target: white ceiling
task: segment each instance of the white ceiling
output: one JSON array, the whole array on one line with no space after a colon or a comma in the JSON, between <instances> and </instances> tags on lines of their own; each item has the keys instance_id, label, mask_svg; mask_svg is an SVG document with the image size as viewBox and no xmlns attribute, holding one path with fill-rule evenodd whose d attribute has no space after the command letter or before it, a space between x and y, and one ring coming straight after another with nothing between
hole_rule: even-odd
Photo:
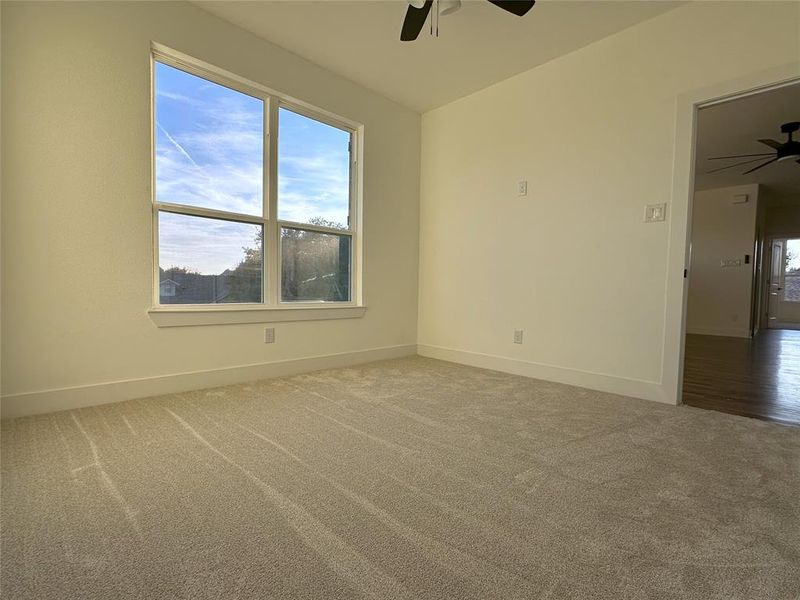
<instances>
[{"instance_id":1,"label":"white ceiling","mask_svg":"<svg viewBox=\"0 0 800 600\"><path fill-rule=\"evenodd\" d=\"M794 121L800 122L800 84L795 84L704 108L698 112L695 175L695 189L706 189L756 183L768 186L775 192L781 194L800 194L800 165L791 160L772 164L746 176L743 172L762 163L756 162L712 174L706 174L711 169L741 162L734 159L723 161L710 161L708 157L770 152L771 148L758 142L757 139L771 139L783 142L787 138L780 130L781 124ZM800 139L800 132L795 134L795 139Z\"/></svg>"},{"instance_id":2,"label":"white ceiling","mask_svg":"<svg viewBox=\"0 0 800 600\"><path fill-rule=\"evenodd\" d=\"M196 0L199 7L328 69L417 111L424 112L474 92L679 6L683 2L640 0L604 1L547 0L538 2L525 17L516 17L483 0L464 0L461 10L440 18L438 38L432 37L425 28L416 42L399 42L399 35L407 6L406 0L206 1Z\"/></svg>"}]
</instances>

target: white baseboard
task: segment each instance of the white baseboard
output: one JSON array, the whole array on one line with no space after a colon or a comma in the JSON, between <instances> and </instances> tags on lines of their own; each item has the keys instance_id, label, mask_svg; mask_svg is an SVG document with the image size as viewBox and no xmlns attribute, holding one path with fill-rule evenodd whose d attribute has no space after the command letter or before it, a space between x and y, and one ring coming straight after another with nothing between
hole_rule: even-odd
<instances>
[{"instance_id":1,"label":"white baseboard","mask_svg":"<svg viewBox=\"0 0 800 600\"><path fill-rule=\"evenodd\" d=\"M239 383L331 368L337 368L416 354L416 346L412 344L368 349L364 350L216 369L118 381L7 395L0 398L0 414L4 419L103 404L133 399Z\"/></svg>"},{"instance_id":2,"label":"white baseboard","mask_svg":"<svg viewBox=\"0 0 800 600\"><path fill-rule=\"evenodd\" d=\"M423 344L417 344L417 353L422 356L539 379L561 383L600 391L670 404L675 404L675 399L669 398L664 388L660 383L614 376L537 363L504 357Z\"/></svg>"},{"instance_id":3,"label":"white baseboard","mask_svg":"<svg viewBox=\"0 0 800 600\"><path fill-rule=\"evenodd\" d=\"M691 328L687 327L687 334L716 336L727 337L749 338L751 337L749 329L744 330L737 328Z\"/></svg>"}]
</instances>

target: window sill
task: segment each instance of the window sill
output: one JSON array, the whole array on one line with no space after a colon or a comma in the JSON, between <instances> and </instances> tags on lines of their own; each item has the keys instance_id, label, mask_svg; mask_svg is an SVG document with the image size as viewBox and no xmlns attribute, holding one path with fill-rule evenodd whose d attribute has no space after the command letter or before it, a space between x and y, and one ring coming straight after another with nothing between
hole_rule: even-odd
<instances>
[{"instance_id":1,"label":"window sill","mask_svg":"<svg viewBox=\"0 0 800 600\"><path fill-rule=\"evenodd\" d=\"M366 311L366 306L342 306L322 305L313 306L269 308L261 307L195 307L187 306L179 307L159 307L151 308L148 313L152 321L159 327L171 327L281 322L362 318Z\"/></svg>"}]
</instances>

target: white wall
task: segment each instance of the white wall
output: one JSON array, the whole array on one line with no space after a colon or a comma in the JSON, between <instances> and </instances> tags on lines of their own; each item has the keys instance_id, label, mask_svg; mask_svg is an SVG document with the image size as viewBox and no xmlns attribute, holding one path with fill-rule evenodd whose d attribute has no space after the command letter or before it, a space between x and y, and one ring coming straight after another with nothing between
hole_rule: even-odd
<instances>
[{"instance_id":1,"label":"white wall","mask_svg":"<svg viewBox=\"0 0 800 600\"><path fill-rule=\"evenodd\" d=\"M691 120L686 120L690 99L709 99L710 90L734 91L769 82L772 72L800 74L800 3L694 2L424 115L422 140L421 239L419 340L421 353L633 395L674 402L677 398L680 315L664 298L679 305L684 287L682 276L686 222L680 223L688 209L689 179ZM671 205L666 223L643 224L644 204L670 202L676 196L685 204ZM516 180L528 179L528 197L516 197ZM512 329L525 329L524 345L512 345ZM686 197L672 195L676 180L686 186Z\"/></svg>"},{"instance_id":2,"label":"white wall","mask_svg":"<svg viewBox=\"0 0 800 600\"><path fill-rule=\"evenodd\" d=\"M755 264L754 253L758 207L758 185L740 186L699 191L694 194L691 234L691 266L689 272L689 290L687 308L687 333L740 337L750 337L750 319L752 308L754 268ZM721 261L740 260L741 265L721 267ZM748 195L747 203L734 203L735 195ZM744 255L750 255L751 263L744 264Z\"/></svg>"},{"instance_id":3,"label":"white wall","mask_svg":"<svg viewBox=\"0 0 800 600\"><path fill-rule=\"evenodd\" d=\"M62 3L2 2L2 385L4 416L257 377L277 372L413 352L417 327L418 217L420 129L419 115L220 20L187 3L155 2ZM263 325L157 328L147 314L151 299L151 259L149 53L151 40L155 41L365 125L364 190L364 300L369 309L362 319L276 324L277 344L263 344ZM333 361L284 362L346 352ZM381 353L361 352L386 347Z\"/></svg>"},{"instance_id":4,"label":"white wall","mask_svg":"<svg viewBox=\"0 0 800 600\"><path fill-rule=\"evenodd\" d=\"M785 206L771 206L766 208L766 232L767 236L777 236L781 235L790 236L800 236L800 198L797 199L798 204L793 206L789 205Z\"/></svg>"}]
</instances>

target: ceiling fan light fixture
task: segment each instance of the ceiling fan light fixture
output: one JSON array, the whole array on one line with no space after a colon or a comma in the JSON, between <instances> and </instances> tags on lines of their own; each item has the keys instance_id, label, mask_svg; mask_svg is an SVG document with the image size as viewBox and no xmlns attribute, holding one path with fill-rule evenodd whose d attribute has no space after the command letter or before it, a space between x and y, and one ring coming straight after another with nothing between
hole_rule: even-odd
<instances>
[{"instance_id":1,"label":"ceiling fan light fixture","mask_svg":"<svg viewBox=\"0 0 800 600\"><path fill-rule=\"evenodd\" d=\"M445 16L453 13L460 9L462 4L461 0L439 0L438 4L439 8L439 16Z\"/></svg>"}]
</instances>

